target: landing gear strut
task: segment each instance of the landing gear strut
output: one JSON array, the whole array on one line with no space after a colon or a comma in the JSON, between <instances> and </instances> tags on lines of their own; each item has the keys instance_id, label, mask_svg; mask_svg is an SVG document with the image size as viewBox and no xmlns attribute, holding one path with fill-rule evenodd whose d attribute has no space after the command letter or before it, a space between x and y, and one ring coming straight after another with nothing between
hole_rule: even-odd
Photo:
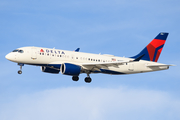
<instances>
[{"instance_id":1,"label":"landing gear strut","mask_svg":"<svg viewBox=\"0 0 180 120\"><path fill-rule=\"evenodd\" d=\"M78 81L79 79L79 77L77 76L73 76L72 79L74 81Z\"/></svg>"},{"instance_id":2,"label":"landing gear strut","mask_svg":"<svg viewBox=\"0 0 180 120\"><path fill-rule=\"evenodd\" d=\"M22 74L22 66L24 66L24 64L20 63L17 64L20 66L20 71L19 69L18 74Z\"/></svg>"},{"instance_id":3,"label":"landing gear strut","mask_svg":"<svg viewBox=\"0 0 180 120\"><path fill-rule=\"evenodd\" d=\"M86 75L88 76L84 79L86 83L90 83L92 80L89 75L89 74Z\"/></svg>"}]
</instances>

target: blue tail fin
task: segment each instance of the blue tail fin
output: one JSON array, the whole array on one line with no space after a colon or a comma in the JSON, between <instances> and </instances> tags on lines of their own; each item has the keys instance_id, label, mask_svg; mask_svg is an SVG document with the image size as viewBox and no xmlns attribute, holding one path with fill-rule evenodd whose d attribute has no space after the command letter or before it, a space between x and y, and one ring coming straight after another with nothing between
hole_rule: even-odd
<instances>
[{"instance_id":1,"label":"blue tail fin","mask_svg":"<svg viewBox=\"0 0 180 120\"><path fill-rule=\"evenodd\" d=\"M158 60L164 45L166 41L167 37L169 33L162 33L164 32L160 33L146 46L138 55L131 57L132 58L137 59L141 57L141 60L145 60L150 61L157 62Z\"/></svg>"}]
</instances>

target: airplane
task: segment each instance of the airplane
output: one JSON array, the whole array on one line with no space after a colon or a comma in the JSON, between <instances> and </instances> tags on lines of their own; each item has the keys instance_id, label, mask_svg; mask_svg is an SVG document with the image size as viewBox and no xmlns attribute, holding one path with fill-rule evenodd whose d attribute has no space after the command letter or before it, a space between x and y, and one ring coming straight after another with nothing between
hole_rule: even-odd
<instances>
[{"instance_id":1,"label":"airplane","mask_svg":"<svg viewBox=\"0 0 180 120\"><path fill-rule=\"evenodd\" d=\"M57 74L60 72L65 75L67 75L72 76L72 80L74 81L78 81L79 79L79 75L82 73L86 73L87 77L84 79L86 83L90 83L92 80L90 76L90 74L95 73L101 73L115 75L132 74L136 73L140 73L156 71L169 69L169 66L174 66L160 63L157 62L158 60L169 33L161 32L138 54L132 57L127 58L123 57L118 57L113 55L105 54L95 54L79 52L80 47L79 49L78 47L75 51L70 51L64 50L39 47L22 47L14 50L5 56L5 58L13 62L17 62L20 67L20 71L19 69L18 74L22 74L22 67L25 64L29 65L40 66L42 72L49 73Z\"/></svg>"}]
</instances>

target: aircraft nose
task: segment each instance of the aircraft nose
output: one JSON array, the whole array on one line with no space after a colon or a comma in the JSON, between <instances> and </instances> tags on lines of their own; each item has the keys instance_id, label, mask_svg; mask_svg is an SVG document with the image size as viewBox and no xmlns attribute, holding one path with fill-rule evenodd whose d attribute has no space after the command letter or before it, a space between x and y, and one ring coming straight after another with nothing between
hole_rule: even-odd
<instances>
[{"instance_id":1,"label":"aircraft nose","mask_svg":"<svg viewBox=\"0 0 180 120\"><path fill-rule=\"evenodd\" d=\"M12 60L12 55L10 53L6 55L5 58L9 60Z\"/></svg>"}]
</instances>

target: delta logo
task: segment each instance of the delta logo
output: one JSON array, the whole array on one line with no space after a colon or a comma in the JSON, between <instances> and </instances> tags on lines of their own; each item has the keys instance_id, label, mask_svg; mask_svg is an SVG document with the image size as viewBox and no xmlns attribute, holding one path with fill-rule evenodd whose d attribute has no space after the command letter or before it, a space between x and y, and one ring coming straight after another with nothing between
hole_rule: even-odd
<instances>
[{"instance_id":1,"label":"delta logo","mask_svg":"<svg viewBox=\"0 0 180 120\"><path fill-rule=\"evenodd\" d=\"M44 52L43 48L42 50L41 48L40 52Z\"/></svg>"},{"instance_id":2,"label":"delta logo","mask_svg":"<svg viewBox=\"0 0 180 120\"><path fill-rule=\"evenodd\" d=\"M46 53L59 54L65 54L65 52L64 51L56 50L51 50L47 49L46 48ZM43 53L45 52L43 49L40 49L40 52Z\"/></svg>"}]
</instances>

